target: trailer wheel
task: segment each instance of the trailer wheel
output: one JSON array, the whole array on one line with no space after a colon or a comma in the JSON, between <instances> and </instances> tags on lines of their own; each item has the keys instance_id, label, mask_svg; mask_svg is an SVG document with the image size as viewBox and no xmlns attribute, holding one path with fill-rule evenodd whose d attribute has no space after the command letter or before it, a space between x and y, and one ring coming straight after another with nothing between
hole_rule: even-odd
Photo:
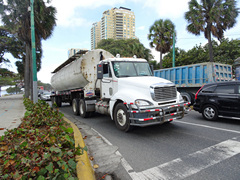
<instances>
[{"instance_id":1,"label":"trailer wheel","mask_svg":"<svg viewBox=\"0 0 240 180\"><path fill-rule=\"evenodd\" d=\"M118 129L122 131L127 132L131 130L132 130L132 128L134 127L130 126L129 113L128 114L126 106L122 103L118 103L115 108L114 111L114 120L116 125Z\"/></svg>"},{"instance_id":2,"label":"trailer wheel","mask_svg":"<svg viewBox=\"0 0 240 180\"><path fill-rule=\"evenodd\" d=\"M86 112L86 104L84 100L85 99L80 99L79 106L79 111L80 115L82 118L86 118L90 116L90 112Z\"/></svg>"},{"instance_id":3,"label":"trailer wheel","mask_svg":"<svg viewBox=\"0 0 240 180\"><path fill-rule=\"evenodd\" d=\"M61 97L55 96L55 101L58 107L61 107L62 103L61 101Z\"/></svg>"},{"instance_id":4,"label":"trailer wheel","mask_svg":"<svg viewBox=\"0 0 240 180\"><path fill-rule=\"evenodd\" d=\"M72 108L74 115L79 115L79 98L75 98L74 100L73 98L72 104Z\"/></svg>"}]
</instances>

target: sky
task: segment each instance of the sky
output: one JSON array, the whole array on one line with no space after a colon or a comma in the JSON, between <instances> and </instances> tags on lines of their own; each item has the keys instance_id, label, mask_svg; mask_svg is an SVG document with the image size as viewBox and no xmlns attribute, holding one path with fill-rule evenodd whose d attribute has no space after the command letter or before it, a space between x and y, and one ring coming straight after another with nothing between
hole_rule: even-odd
<instances>
[{"instance_id":1,"label":"sky","mask_svg":"<svg viewBox=\"0 0 240 180\"><path fill-rule=\"evenodd\" d=\"M67 1L63 0L52 0L51 5L57 9L56 19L57 17L57 24L50 38L42 42L43 54L41 70L37 74L37 79L44 83L50 83L53 70L68 59L68 49L73 48L82 48L91 49L91 28L93 23L101 20L103 11L116 7L116 8L123 7L129 8L135 15L135 20L136 30L135 34L146 48L150 48L149 44L150 42L147 38L150 26L153 25L156 20L163 19L170 19L175 25L177 33L177 39L175 47L176 47L186 50L186 51L201 43L203 45L207 43L207 39L204 38L204 34L202 32L198 37L186 31L187 22L184 18L184 13L188 11L188 4L189 0L85 0L87 1L79 0L71 0ZM240 14L237 18L237 22L235 26L224 33L225 37L232 39L240 38ZM7 67L12 71L17 72L15 64L16 59L14 59L11 55L7 55L11 62L11 67ZM152 52L155 60L159 61L160 54L152 48ZM240 0L237 0L237 7L240 8Z\"/></svg>"}]
</instances>

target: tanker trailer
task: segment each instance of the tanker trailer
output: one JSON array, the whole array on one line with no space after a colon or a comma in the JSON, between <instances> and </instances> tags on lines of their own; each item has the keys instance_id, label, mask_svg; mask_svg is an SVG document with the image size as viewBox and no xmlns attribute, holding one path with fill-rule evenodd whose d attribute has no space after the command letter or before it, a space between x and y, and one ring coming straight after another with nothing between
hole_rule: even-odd
<instances>
[{"instance_id":1,"label":"tanker trailer","mask_svg":"<svg viewBox=\"0 0 240 180\"><path fill-rule=\"evenodd\" d=\"M83 51L79 52L79 58L70 58L57 68L54 70L51 83L56 93L50 97L53 103L55 102L60 107L62 102L67 102L71 104L74 115L79 115L84 118L90 117L95 112L110 115L112 120L114 120L117 128L125 132L131 130L133 126L138 126L143 127L151 125L161 124L167 122L171 122L175 119L182 119L187 109L184 107L187 105L182 98L179 92L177 92L175 84L163 78L154 77L147 60L135 57L129 58L121 58L119 54L115 57L110 53L101 49L90 51Z\"/></svg>"}]
</instances>

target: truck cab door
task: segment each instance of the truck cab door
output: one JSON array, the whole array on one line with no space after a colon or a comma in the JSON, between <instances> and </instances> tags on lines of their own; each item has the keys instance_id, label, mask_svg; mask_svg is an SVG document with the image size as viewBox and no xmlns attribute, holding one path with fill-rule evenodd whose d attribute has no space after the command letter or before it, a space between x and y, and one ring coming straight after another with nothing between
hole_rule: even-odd
<instances>
[{"instance_id":1,"label":"truck cab door","mask_svg":"<svg viewBox=\"0 0 240 180\"><path fill-rule=\"evenodd\" d=\"M109 63L104 63L103 66L103 77L101 81L101 98L109 99L113 96L114 92L113 85L113 78L111 69Z\"/></svg>"}]
</instances>

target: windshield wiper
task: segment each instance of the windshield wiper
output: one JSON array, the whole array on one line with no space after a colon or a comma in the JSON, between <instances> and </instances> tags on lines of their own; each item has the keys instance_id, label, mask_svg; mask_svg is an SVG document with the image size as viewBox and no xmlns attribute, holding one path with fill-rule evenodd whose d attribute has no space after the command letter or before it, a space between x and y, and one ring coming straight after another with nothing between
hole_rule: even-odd
<instances>
[{"instance_id":1,"label":"windshield wiper","mask_svg":"<svg viewBox=\"0 0 240 180\"><path fill-rule=\"evenodd\" d=\"M131 77L128 75L120 75L122 76L118 76L121 77Z\"/></svg>"}]
</instances>

